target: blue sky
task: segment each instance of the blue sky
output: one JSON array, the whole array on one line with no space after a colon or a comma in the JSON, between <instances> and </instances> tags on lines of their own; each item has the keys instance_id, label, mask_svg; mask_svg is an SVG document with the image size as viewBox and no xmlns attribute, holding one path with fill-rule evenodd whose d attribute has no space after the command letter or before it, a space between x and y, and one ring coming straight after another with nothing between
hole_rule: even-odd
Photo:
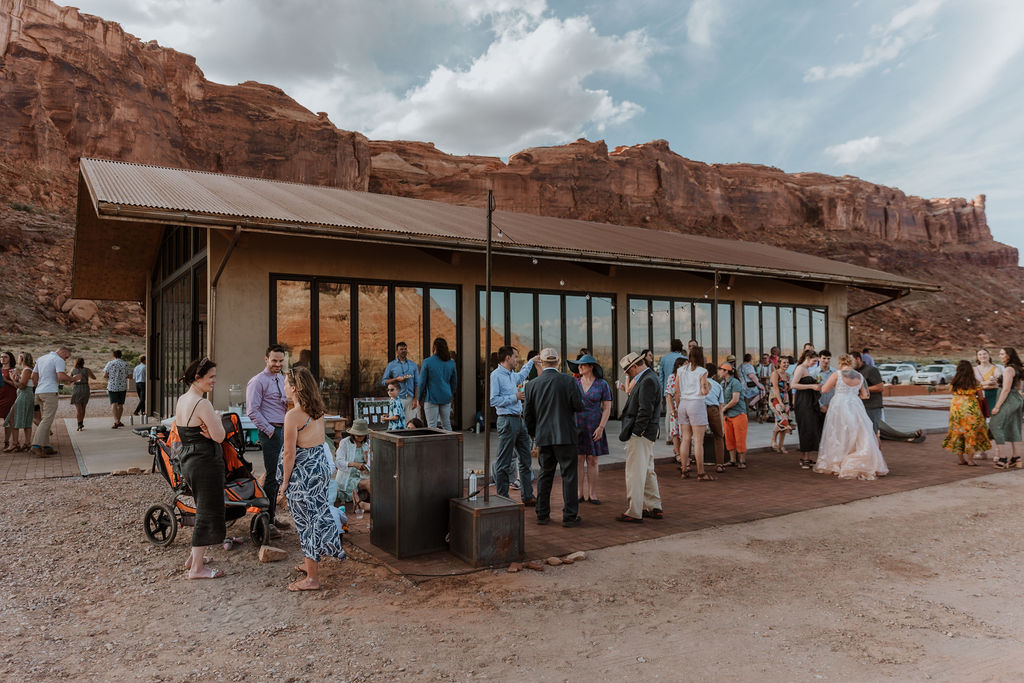
<instances>
[{"instance_id":1,"label":"blue sky","mask_svg":"<svg viewBox=\"0 0 1024 683\"><path fill-rule=\"evenodd\" d=\"M131 0L78 0L80 10L114 20L139 37L194 55L209 79L224 83L255 80L279 86L312 111L327 111L335 125L379 139L430 140L445 152L506 156L526 147L567 143L579 137L606 140L610 148L664 138L680 155L700 161L761 163L783 169L853 175L924 197L987 195L987 214L994 238L1024 249L1024 193L1019 168L1024 150L1024 0L598 0L572 2L553 0Z\"/></svg>"}]
</instances>

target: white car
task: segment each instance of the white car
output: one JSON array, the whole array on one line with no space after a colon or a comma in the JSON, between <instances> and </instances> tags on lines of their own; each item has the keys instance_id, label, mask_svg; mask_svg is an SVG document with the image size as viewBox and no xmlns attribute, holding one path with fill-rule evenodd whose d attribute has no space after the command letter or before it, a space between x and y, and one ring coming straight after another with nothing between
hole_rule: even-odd
<instances>
[{"instance_id":1,"label":"white car","mask_svg":"<svg viewBox=\"0 0 1024 683\"><path fill-rule=\"evenodd\" d=\"M932 364L924 367L913 376L913 384L945 385L950 382L955 373L955 366L951 364L947 365L943 364Z\"/></svg>"},{"instance_id":2,"label":"white car","mask_svg":"<svg viewBox=\"0 0 1024 683\"><path fill-rule=\"evenodd\" d=\"M917 371L912 364L899 364L891 363L878 366L878 369L884 382L892 385L907 384L912 382Z\"/></svg>"}]
</instances>

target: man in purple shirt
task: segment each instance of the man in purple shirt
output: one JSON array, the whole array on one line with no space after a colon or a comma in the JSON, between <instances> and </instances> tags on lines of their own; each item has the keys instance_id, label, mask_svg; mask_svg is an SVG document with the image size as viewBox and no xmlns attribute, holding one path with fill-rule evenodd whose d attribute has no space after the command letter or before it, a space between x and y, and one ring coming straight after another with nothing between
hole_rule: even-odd
<instances>
[{"instance_id":1,"label":"man in purple shirt","mask_svg":"<svg viewBox=\"0 0 1024 683\"><path fill-rule=\"evenodd\" d=\"M284 528L287 524L275 517L279 485L276 478L277 469L283 446L283 426L286 410L286 400L284 389L283 367L285 355L283 346L273 345L267 348L265 359L266 368L248 381L246 392L246 412L258 430L266 473L264 489L270 502L269 513L271 521L271 536L279 535L279 528Z\"/></svg>"}]
</instances>

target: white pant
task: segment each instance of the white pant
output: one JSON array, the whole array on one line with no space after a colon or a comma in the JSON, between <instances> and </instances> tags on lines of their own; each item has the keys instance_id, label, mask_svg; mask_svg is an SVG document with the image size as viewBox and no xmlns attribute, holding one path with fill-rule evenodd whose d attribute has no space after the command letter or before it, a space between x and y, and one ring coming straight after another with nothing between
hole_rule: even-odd
<instances>
[{"instance_id":1,"label":"white pant","mask_svg":"<svg viewBox=\"0 0 1024 683\"><path fill-rule=\"evenodd\" d=\"M424 402L424 410L427 427L435 427L439 426L446 431L451 431L451 424L450 419L451 407L451 403L440 404Z\"/></svg>"}]
</instances>

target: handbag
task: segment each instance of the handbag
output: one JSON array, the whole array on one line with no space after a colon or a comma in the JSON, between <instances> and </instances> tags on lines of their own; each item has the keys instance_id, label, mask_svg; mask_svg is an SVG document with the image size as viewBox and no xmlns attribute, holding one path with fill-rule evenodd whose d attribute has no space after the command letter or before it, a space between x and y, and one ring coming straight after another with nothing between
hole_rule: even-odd
<instances>
[{"instance_id":1,"label":"handbag","mask_svg":"<svg viewBox=\"0 0 1024 683\"><path fill-rule=\"evenodd\" d=\"M984 390L979 389L976 393L977 399L979 403L980 410L983 417L987 418L991 417L991 410L983 391Z\"/></svg>"}]
</instances>

